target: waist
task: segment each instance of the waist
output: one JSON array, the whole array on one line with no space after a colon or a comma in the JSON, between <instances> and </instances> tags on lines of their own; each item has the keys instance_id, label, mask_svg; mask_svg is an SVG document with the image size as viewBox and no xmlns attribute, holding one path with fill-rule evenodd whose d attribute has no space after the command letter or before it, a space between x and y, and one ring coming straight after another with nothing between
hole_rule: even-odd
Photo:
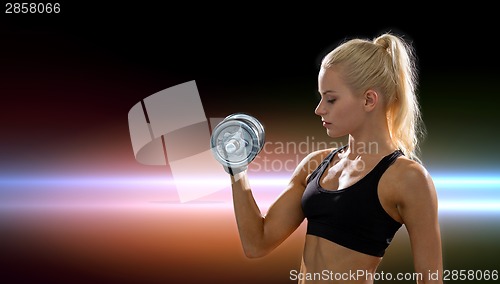
<instances>
[{"instance_id":1,"label":"waist","mask_svg":"<svg viewBox=\"0 0 500 284\"><path fill-rule=\"evenodd\" d=\"M375 273L383 257L377 257L358 252L347 248L317 236L311 235L306 235L306 238L303 257L301 265L301 271L306 272L311 276L314 272L316 276L331 277L334 279L323 279L326 280L338 280L334 283L347 283L373 283L365 281L370 280L368 276Z\"/></svg>"}]
</instances>

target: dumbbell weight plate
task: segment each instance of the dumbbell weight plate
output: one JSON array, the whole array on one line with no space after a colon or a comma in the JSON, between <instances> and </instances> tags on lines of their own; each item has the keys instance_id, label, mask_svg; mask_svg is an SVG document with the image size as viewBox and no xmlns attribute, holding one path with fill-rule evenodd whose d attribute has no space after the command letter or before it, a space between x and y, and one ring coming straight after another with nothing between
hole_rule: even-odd
<instances>
[{"instance_id":1,"label":"dumbbell weight plate","mask_svg":"<svg viewBox=\"0 0 500 284\"><path fill-rule=\"evenodd\" d=\"M211 138L211 148L215 158L222 164L234 168L244 167L252 161L262 149L264 140L264 130L261 124L254 118L245 114L234 114L227 117L214 128Z\"/></svg>"},{"instance_id":2,"label":"dumbbell weight plate","mask_svg":"<svg viewBox=\"0 0 500 284\"><path fill-rule=\"evenodd\" d=\"M258 146L256 138L253 129L243 122L236 120L226 121L217 126L214 130L211 140L211 148L216 159L222 164L234 168L242 167L247 165L255 158ZM228 150L234 147L231 152ZM232 147L227 147L228 143ZM235 141L235 143L231 143L231 141Z\"/></svg>"},{"instance_id":3,"label":"dumbbell weight plate","mask_svg":"<svg viewBox=\"0 0 500 284\"><path fill-rule=\"evenodd\" d=\"M245 122L250 123L251 125L254 129L258 137L260 148L262 148L265 142L265 131L263 125L256 118L246 114L242 113L236 113L228 116L223 120L236 119L241 120Z\"/></svg>"}]
</instances>

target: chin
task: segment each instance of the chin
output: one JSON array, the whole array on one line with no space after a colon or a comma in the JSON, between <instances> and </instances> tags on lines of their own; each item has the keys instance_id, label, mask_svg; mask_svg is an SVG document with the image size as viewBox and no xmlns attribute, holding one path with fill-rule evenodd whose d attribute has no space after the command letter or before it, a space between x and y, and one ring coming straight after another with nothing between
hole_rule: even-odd
<instances>
[{"instance_id":1,"label":"chin","mask_svg":"<svg viewBox=\"0 0 500 284\"><path fill-rule=\"evenodd\" d=\"M327 135L330 137L335 139L343 137L347 135L348 134L343 133L339 133L331 130L327 130Z\"/></svg>"}]
</instances>

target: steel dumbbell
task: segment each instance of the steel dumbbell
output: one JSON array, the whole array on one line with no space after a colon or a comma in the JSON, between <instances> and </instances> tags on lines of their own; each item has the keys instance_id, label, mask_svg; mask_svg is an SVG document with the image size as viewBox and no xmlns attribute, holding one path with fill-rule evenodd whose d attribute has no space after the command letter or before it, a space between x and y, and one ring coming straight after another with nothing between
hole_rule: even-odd
<instances>
[{"instance_id":1,"label":"steel dumbbell","mask_svg":"<svg viewBox=\"0 0 500 284\"><path fill-rule=\"evenodd\" d=\"M255 118L247 114L241 113L237 113L229 115L225 118L213 129L211 137L211 149L216 160L223 165L224 169L231 174L235 174L246 169L249 163L253 161L263 148L265 140L265 133L263 125Z\"/></svg>"}]
</instances>

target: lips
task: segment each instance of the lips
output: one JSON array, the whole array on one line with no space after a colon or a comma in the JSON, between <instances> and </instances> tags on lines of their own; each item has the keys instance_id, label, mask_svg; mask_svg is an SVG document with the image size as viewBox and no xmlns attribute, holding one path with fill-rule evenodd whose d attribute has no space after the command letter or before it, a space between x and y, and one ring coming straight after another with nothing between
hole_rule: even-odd
<instances>
[{"instance_id":1,"label":"lips","mask_svg":"<svg viewBox=\"0 0 500 284\"><path fill-rule=\"evenodd\" d=\"M326 127L330 125L331 125L331 123L324 121L322 121L323 126Z\"/></svg>"}]
</instances>

